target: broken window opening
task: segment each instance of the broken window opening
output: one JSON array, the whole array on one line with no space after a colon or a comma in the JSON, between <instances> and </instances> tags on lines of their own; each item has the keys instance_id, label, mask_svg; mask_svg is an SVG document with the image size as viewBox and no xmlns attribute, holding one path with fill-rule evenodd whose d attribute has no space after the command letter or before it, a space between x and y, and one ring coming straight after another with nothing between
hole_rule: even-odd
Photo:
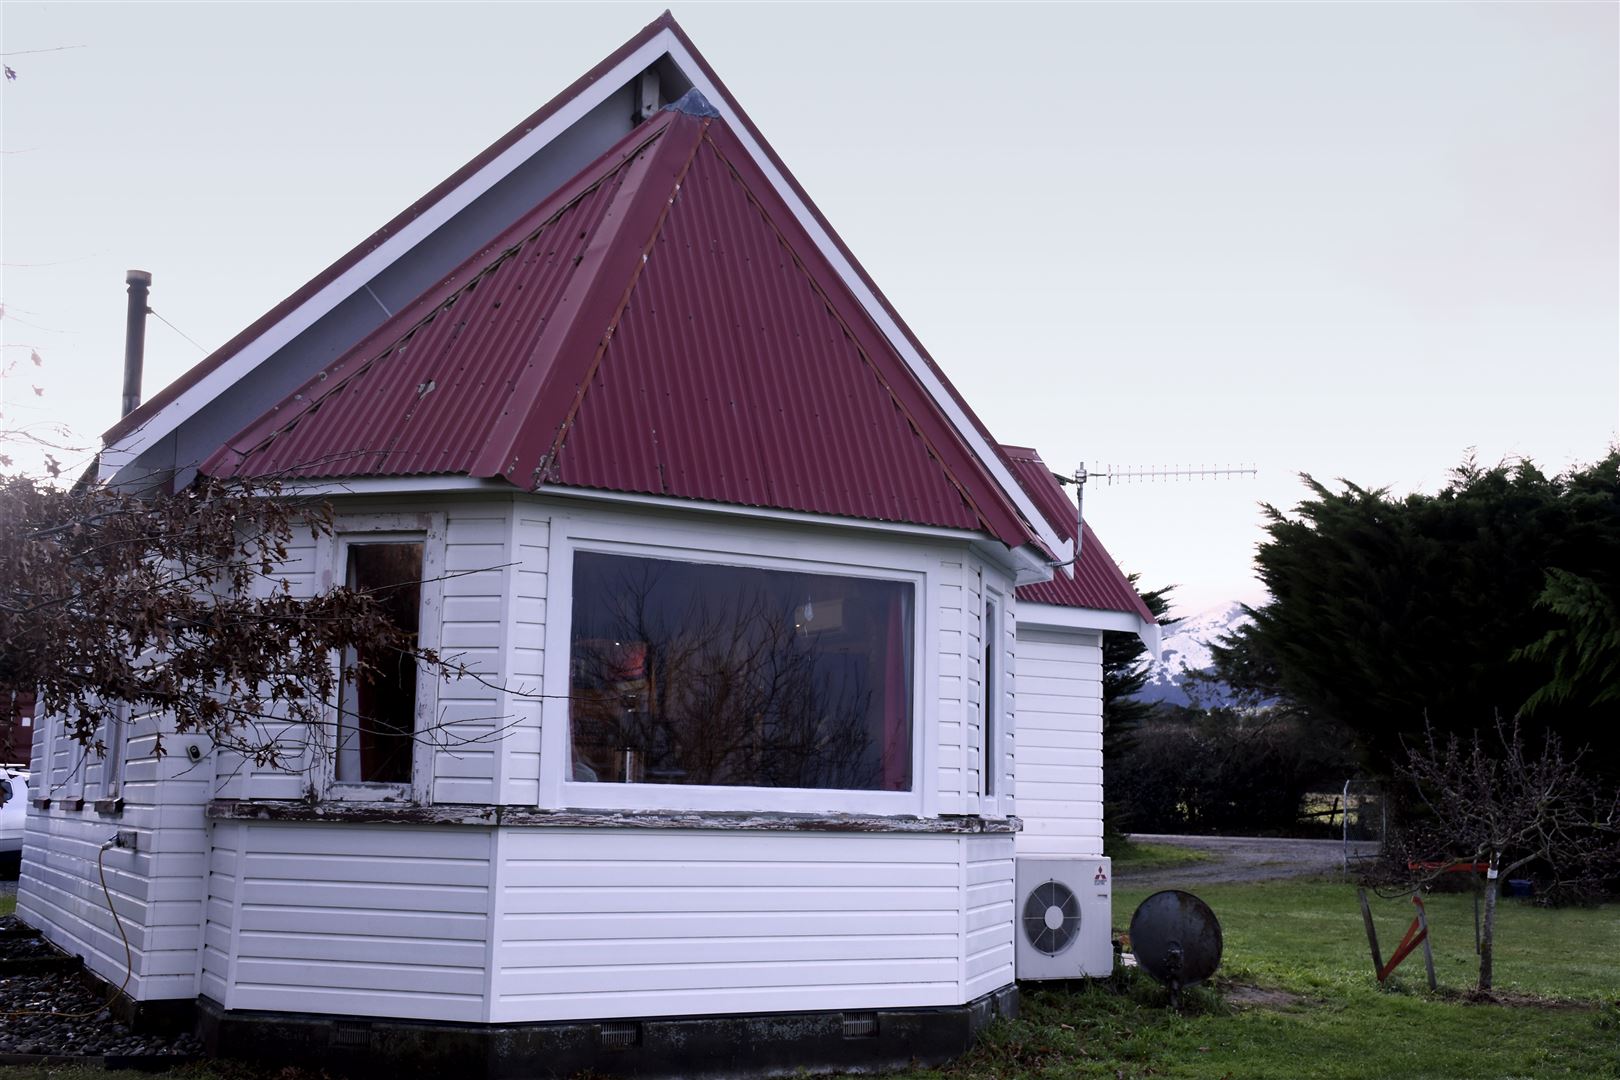
<instances>
[{"instance_id":1,"label":"broken window opening","mask_svg":"<svg viewBox=\"0 0 1620 1080\"><path fill-rule=\"evenodd\" d=\"M345 651L344 667L354 669L354 677L345 681L340 692L335 779L342 782L407 784L411 782L418 697L418 669L413 652L396 647ZM423 541L351 543L347 546L346 584L352 589L372 593L394 625L406 634L413 650L420 635L423 562Z\"/></svg>"}]
</instances>

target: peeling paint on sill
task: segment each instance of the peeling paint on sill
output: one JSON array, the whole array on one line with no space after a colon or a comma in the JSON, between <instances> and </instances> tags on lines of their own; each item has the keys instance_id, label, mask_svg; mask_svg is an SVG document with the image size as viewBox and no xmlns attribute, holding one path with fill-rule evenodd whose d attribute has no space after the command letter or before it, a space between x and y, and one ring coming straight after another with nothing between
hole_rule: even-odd
<instances>
[{"instance_id":1,"label":"peeling paint on sill","mask_svg":"<svg viewBox=\"0 0 1620 1080\"><path fill-rule=\"evenodd\" d=\"M316 803L280 801L213 800L206 813L210 820L313 822L327 821L336 823L545 828L594 828L853 833L953 834L1014 834L1023 827L1020 818L988 819L972 816L930 818L833 813L817 814L686 811L546 810L525 807L452 804L433 805Z\"/></svg>"}]
</instances>

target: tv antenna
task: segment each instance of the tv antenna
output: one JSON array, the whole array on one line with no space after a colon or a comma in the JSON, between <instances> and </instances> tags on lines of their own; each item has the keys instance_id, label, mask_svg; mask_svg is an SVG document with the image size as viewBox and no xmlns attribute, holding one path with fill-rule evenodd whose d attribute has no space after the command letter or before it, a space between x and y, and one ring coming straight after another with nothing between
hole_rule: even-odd
<instances>
[{"instance_id":1,"label":"tv antenna","mask_svg":"<svg viewBox=\"0 0 1620 1080\"><path fill-rule=\"evenodd\" d=\"M1115 482L1125 483L1188 479L1210 479L1237 476L1257 476L1259 470L1253 465L1178 465L1167 467L1106 466L1102 471L1088 471L1083 461L1071 477L1053 472L1053 477L1061 484L1074 486L1076 490L1076 509L1077 531L1074 556L1070 563L1078 565L1084 532L1083 501L1087 481L1100 479L1111 485Z\"/></svg>"}]
</instances>

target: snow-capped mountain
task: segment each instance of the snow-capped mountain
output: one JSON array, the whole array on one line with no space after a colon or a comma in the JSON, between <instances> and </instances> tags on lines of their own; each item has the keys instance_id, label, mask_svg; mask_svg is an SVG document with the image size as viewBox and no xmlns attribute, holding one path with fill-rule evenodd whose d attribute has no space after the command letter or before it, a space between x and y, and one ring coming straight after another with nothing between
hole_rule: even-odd
<instances>
[{"instance_id":1,"label":"snow-capped mountain","mask_svg":"<svg viewBox=\"0 0 1620 1080\"><path fill-rule=\"evenodd\" d=\"M1208 609L1183 619L1168 629L1163 639L1160 657L1150 670L1148 681L1137 695L1139 699L1185 706L1192 703L1182 684L1189 673L1207 671L1213 667L1211 643L1251 622L1240 604L1232 603ZM1218 692L1223 688L1207 684L1202 693L1205 705L1220 704L1225 695Z\"/></svg>"}]
</instances>

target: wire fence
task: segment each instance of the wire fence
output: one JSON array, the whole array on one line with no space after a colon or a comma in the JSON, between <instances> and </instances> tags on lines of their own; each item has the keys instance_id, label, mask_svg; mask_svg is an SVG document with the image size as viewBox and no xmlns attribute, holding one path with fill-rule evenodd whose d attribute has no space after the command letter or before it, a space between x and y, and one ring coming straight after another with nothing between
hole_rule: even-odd
<instances>
[{"instance_id":1,"label":"wire fence","mask_svg":"<svg viewBox=\"0 0 1620 1080\"><path fill-rule=\"evenodd\" d=\"M1347 872L1358 863L1376 859L1383 848L1387 827L1387 798L1382 786L1375 781L1360 779L1348 779L1343 786L1341 810L1344 867Z\"/></svg>"}]
</instances>

